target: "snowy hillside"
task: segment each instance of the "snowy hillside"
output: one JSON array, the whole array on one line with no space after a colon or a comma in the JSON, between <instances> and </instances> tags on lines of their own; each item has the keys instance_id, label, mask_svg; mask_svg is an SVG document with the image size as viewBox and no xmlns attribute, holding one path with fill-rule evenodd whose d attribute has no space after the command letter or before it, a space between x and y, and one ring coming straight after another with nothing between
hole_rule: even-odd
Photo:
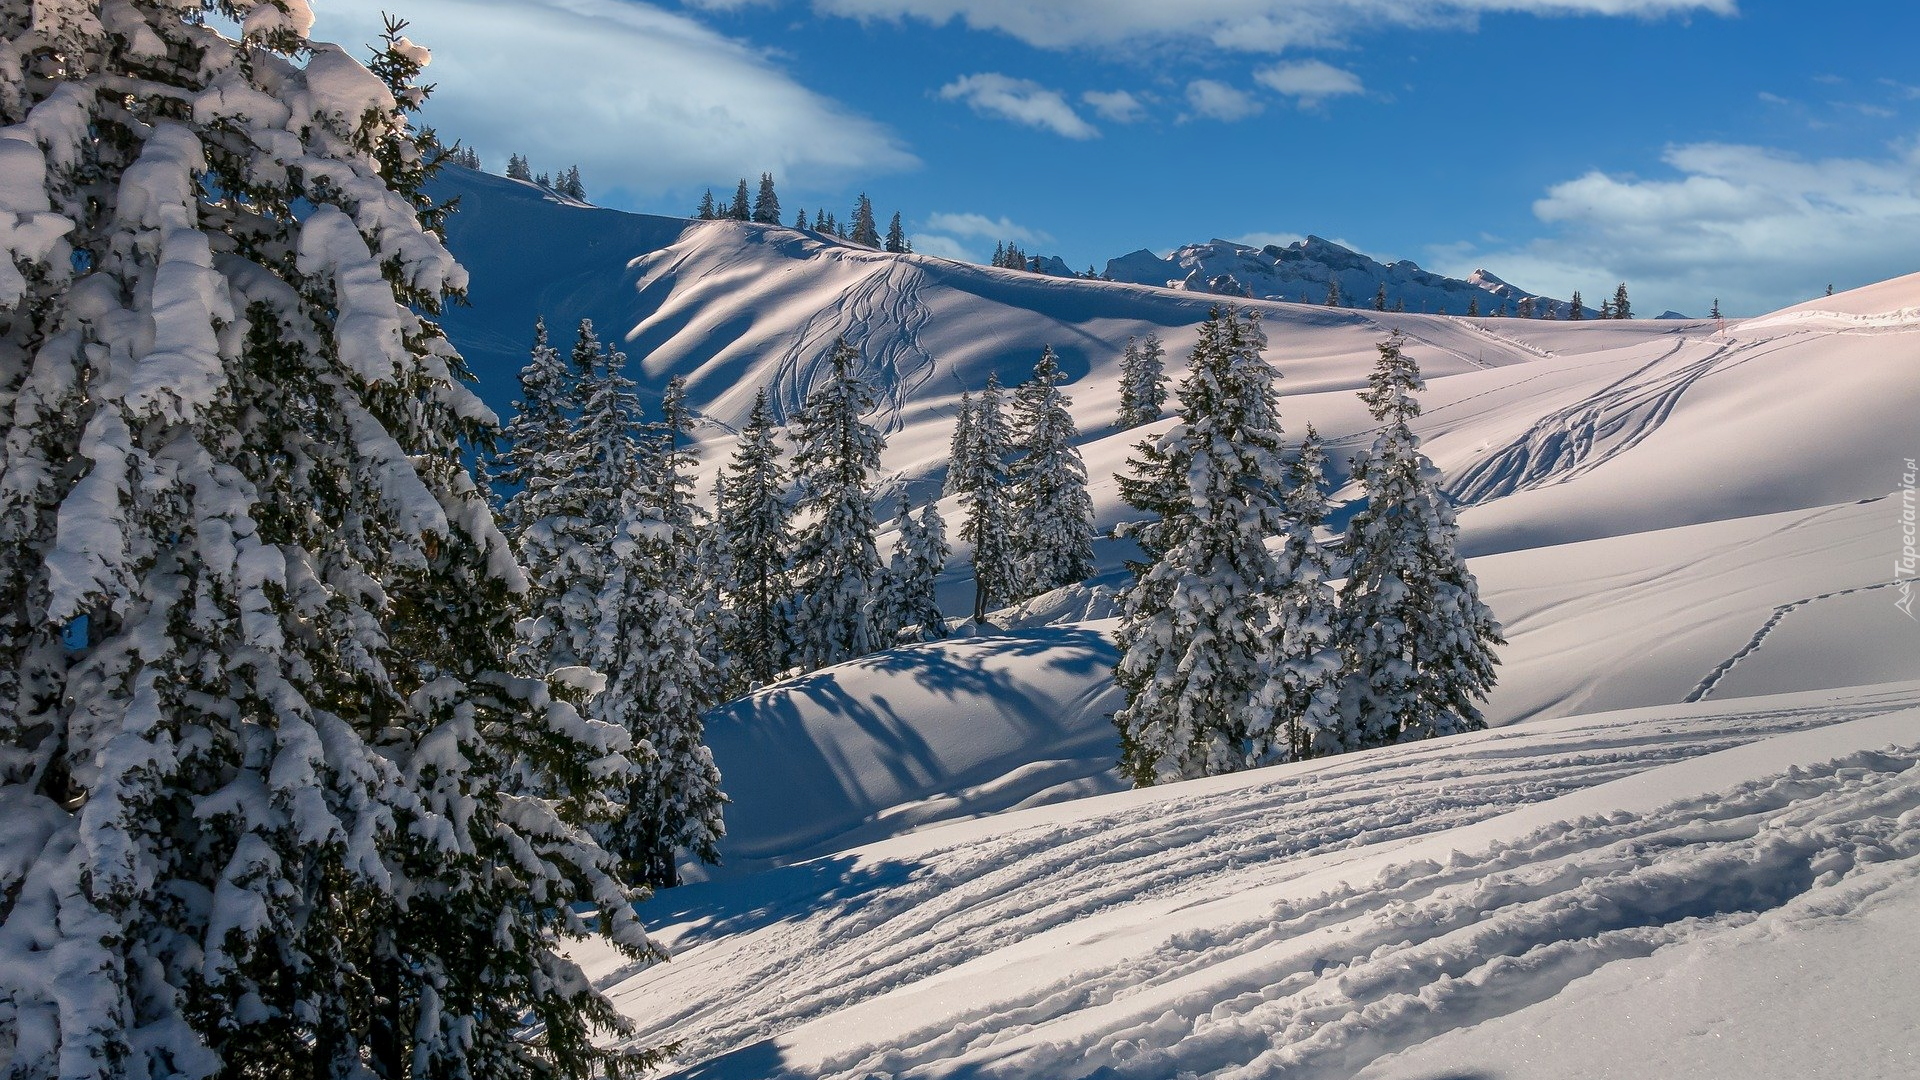
<instances>
[{"instance_id":1,"label":"snowy hillside","mask_svg":"<svg viewBox=\"0 0 1920 1080\"><path fill-rule=\"evenodd\" d=\"M1465 315L1470 309L1482 314L1516 314L1522 300L1532 300L1538 314L1566 318L1569 303L1526 292L1481 269L1463 280L1432 273L1405 259L1387 265L1324 238L1312 236L1294 243L1256 248L1219 239L1181 247L1164 259L1145 249L1109 261L1104 275L1114 280L1229 296L1323 304L1336 283L1343 306L1371 308L1384 292L1384 306L1412 312Z\"/></svg>"},{"instance_id":2,"label":"snowy hillside","mask_svg":"<svg viewBox=\"0 0 1920 1080\"><path fill-rule=\"evenodd\" d=\"M1480 1077L1646 1075L1897 1077L1914 1055L1911 935L1898 932L1920 913L1919 628L1895 604L1905 462L1918 454L1920 274L1742 322L1474 319L1258 300L1290 438L1312 423L1326 439L1336 503L1351 502L1345 460L1372 435L1358 398L1380 341L1398 330L1429 380L1417 429L1459 510L1464 550L1508 639L1484 734L1138 792L1121 790L1108 608L1084 588L1035 601L1007 631L884 652L770 687L709 717L708 737L732 798L724 863L641 908L678 953L674 964L641 972L587 958L649 1044L677 1038L686 1077ZM1119 357L1129 337L1159 334L1176 371L1216 295L1162 287L1216 258L1281 259L1219 244L1151 285L1051 277L878 252L779 227L638 217L557 202L524 185L456 176L466 202L451 237L487 302L446 322L502 404L537 314L562 330L583 314L640 359L645 387L686 375L710 472L763 385L783 414L800 404L835 338L853 341L881 392L887 487L919 501L938 497L957 399L993 374L1017 383L1050 343L1067 373L1100 529L1129 516L1112 479L1147 429L1114 431ZM941 589L956 614L973 590L960 544ZM1098 582L1116 582L1125 546L1100 542Z\"/></svg>"},{"instance_id":3,"label":"snowy hillside","mask_svg":"<svg viewBox=\"0 0 1920 1080\"><path fill-rule=\"evenodd\" d=\"M642 908L677 950L674 963L637 973L589 962L649 1042L677 1039L685 1077L1204 1077L1673 1076L1744 1078L1759 1075L1894 1077L1920 1050L1910 1018L1920 1002L1911 920L1920 914L1920 683L1881 688L1591 716L1026 810L918 834L738 881L685 887Z\"/></svg>"}]
</instances>

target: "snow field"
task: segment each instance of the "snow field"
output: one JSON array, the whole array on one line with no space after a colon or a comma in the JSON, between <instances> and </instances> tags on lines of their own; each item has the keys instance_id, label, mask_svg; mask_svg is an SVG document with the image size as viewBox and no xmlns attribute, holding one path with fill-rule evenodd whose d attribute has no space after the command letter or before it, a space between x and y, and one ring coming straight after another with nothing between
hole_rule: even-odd
<instances>
[{"instance_id":1,"label":"snow field","mask_svg":"<svg viewBox=\"0 0 1920 1080\"><path fill-rule=\"evenodd\" d=\"M1534 1004L1602 965L1723 931L1801 898L1876 881L1869 866L1919 855L1920 775L1907 757L1867 752L1894 742L1920 743L1920 714L1887 712L1920 700L1920 685L1585 717L1051 806L945 827L731 883L687 887L642 911L676 950L676 961L613 985L614 999L643 1026L641 1042L682 1039L686 1076L1162 1076L1347 1075L1368 1061L1451 1028Z\"/></svg>"}]
</instances>

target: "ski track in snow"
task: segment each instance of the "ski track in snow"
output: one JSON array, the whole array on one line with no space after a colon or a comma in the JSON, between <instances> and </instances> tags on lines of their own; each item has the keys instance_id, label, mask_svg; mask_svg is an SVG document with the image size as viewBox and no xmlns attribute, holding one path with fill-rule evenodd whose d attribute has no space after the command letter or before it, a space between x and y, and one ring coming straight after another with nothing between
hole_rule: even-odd
<instances>
[{"instance_id":1,"label":"ski track in snow","mask_svg":"<svg viewBox=\"0 0 1920 1080\"><path fill-rule=\"evenodd\" d=\"M1784 733L1886 712L1920 696L1906 687L1842 702L1689 719L1656 716L1538 733L1519 728L1389 752L1216 793L1181 794L1135 809L940 844L937 831L911 862L836 857L771 872L758 890L689 917L676 962L610 988L641 1025L639 1045L678 1039L684 1077L1166 1077L1345 1076L1379 1055L1545 998L1597 966L1780 906L1861 863L1920 854L1920 814L1920 775L1912 759L1876 756L1639 816L1554 826L1481 857L1398 867L1385 878L1165 937L1144 956L1047 951L1060 977L927 1015L926 1029L844 1049L821 1063L785 1068L773 1038L796 1029L1093 917L1144 922L1296 877L1345 853L1402 843L1660 766Z\"/></svg>"},{"instance_id":2,"label":"ski track in snow","mask_svg":"<svg viewBox=\"0 0 1920 1080\"><path fill-rule=\"evenodd\" d=\"M1899 586L1902 578L1820 594L1778 605L1753 636L1741 649L1717 666L1683 700L1689 703L1707 700L1717 685L1725 679L1741 661L1759 649L1789 613L1818 601Z\"/></svg>"},{"instance_id":3,"label":"ski track in snow","mask_svg":"<svg viewBox=\"0 0 1920 1080\"><path fill-rule=\"evenodd\" d=\"M936 376L937 361L921 344L920 333L932 316L918 295L924 279L910 265L887 259L848 290L841 303L808 317L774 367L771 380L781 415L788 418L799 411L828 363L835 340L843 338L860 350L864 374L880 396L875 413L883 433L892 434L904 427L904 413L920 388Z\"/></svg>"},{"instance_id":4,"label":"ski track in snow","mask_svg":"<svg viewBox=\"0 0 1920 1080\"><path fill-rule=\"evenodd\" d=\"M1644 364L1578 402L1546 414L1517 439L1473 464L1450 488L1459 505L1477 505L1520 491L1565 481L1584 474L1640 444L1663 425L1685 393L1706 376L1735 369L1753 359L1786 346L1784 342L1769 341L1770 348L1757 348L1733 342L1717 343L1707 355L1686 361L1670 373L1652 374L1697 341L1683 338L1663 355Z\"/></svg>"}]
</instances>

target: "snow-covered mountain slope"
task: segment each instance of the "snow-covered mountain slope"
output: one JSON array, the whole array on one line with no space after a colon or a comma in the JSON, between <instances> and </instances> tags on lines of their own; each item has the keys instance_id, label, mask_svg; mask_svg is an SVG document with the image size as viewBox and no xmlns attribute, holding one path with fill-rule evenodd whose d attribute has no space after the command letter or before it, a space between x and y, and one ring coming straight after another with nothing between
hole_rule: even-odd
<instances>
[{"instance_id":1,"label":"snow-covered mountain slope","mask_svg":"<svg viewBox=\"0 0 1920 1080\"><path fill-rule=\"evenodd\" d=\"M1849 1064L1808 1075L1896 1077L1920 1048L1913 1030L1915 937L1897 932L1920 908L1920 683L1589 716L1043 807L945 827L737 881L682 887L644 908L677 955L673 963L638 973L586 958L649 1044L678 1039L681 1075L709 1080L787 1077L1310 1077L1559 1076L1558 1061L1591 1075L1663 1075L1683 1055L1700 1078L1788 1075L1729 1047L1781 1048L1792 1060ZM1631 1047L1608 1045L1646 1068L1600 1074L1581 1052L1632 1031ZM1701 998L1685 992L1707 973L1760 973ZM1546 1024L1569 1033L1551 1046L1509 1040ZM1794 988L1767 977L1798 961L1813 970ZM1678 1009L1655 1024L1632 1025L1636 1009Z\"/></svg>"},{"instance_id":2,"label":"snow-covered mountain slope","mask_svg":"<svg viewBox=\"0 0 1920 1080\"><path fill-rule=\"evenodd\" d=\"M1570 313L1570 303L1521 290L1487 271L1477 270L1463 280L1428 272L1407 259L1386 264L1321 237L1311 236L1289 244L1257 248L1220 239L1181 247L1165 258L1143 249L1109 261L1104 274L1113 280L1223 295L1324 304L1336 282L1343 306L1367 308L1378 303L1416 313L1514 315L1523 301L1532 300L1537 315L1564 318Z\"/></svg>"}]
</instances>

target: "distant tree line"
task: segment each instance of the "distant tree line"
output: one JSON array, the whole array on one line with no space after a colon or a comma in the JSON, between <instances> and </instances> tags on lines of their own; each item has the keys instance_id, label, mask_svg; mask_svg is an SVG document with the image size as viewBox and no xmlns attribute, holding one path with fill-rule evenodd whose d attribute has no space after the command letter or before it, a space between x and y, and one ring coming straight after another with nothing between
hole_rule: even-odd
<instances>
[{"instance_id":1,"label":"distant tree line","mask_svg":"<svg viewBox=\"0 0 1920 1080\"><path fill-rule=\"evenodd\" d=\"M564 197L581 201L586 200L586 192L577 164L558 174L558 179L545 172L534 174L526 156L516 153L510 155L505 175L509 178L534 183Z\"/></svg>"},{"instance_id":2,"label":"distant tree line","mask_svg":"<svg viewBox=\"0 0 1920 1080\"><path fill-rule=\"evenodd\" d=\"M796 210L791 227L898 254L912 252L911 244L904 230L901 214L895 211L884 234L880 231L871 199L862 192L844 223L832 214L817 209L810 221L804 208ZM730 201L721 202L711 189L706 190L696 208L694 215L698 220L731 220L777 226L782 223L782 209L773 173L762 172L756 192L750 192L748 181L741 177Z\"/></svg>"}]
</instances>

